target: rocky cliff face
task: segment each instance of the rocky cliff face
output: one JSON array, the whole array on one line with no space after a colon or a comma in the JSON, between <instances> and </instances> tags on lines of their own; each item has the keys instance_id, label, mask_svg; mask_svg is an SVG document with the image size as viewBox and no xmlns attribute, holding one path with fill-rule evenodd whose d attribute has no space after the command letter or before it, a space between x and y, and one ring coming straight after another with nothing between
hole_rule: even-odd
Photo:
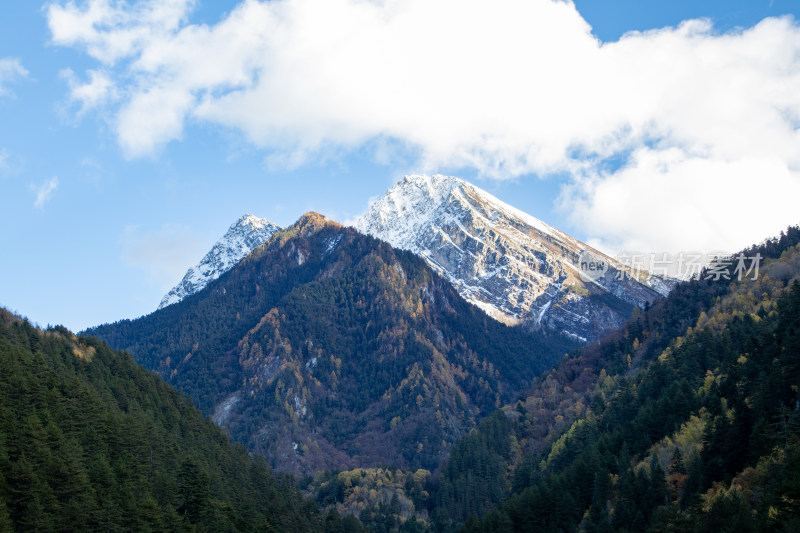
<instances>
[{"instance_id":1,"label":"rocky cliff face","mask_svg":"<svg viewBox=\"0 0 800 533\"><path fill-rule=\"evenodd\" d=\"M581 340L597 339L605 330L620 326L635 305L641 307L661 295L667 294L671 286L669 281L641 272L634 272L584 243L503 202L484 191L456 177L436 176L407 176L371 206L370 210L358 220L355 226L360 231L386 241L398 248L410 250L424 258L429 265L449 280L463 297L497 319L507 323L549 327Z\"/></svg>"},{"instance_id":2,"label":"rocky cliff face","mask_svg":"<svg viewBox=\"0 0 800 533\"><path fill-rule=\"evenodd\" d=\"M236 221L195 267L189 269L181 281L164 296L158 308L159 310L201 290L211 282L230 269L257 247L265 243L280 227L264 219L247 214Z\"/></svg>"}]
</instances>

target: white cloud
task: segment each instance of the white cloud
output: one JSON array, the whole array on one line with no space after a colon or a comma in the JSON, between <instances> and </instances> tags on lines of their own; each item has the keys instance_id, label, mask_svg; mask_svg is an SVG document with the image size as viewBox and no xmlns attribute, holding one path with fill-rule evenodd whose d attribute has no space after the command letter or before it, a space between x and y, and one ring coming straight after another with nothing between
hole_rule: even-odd
<instances>
[{"instance_id":1,"label":"white cloud","mask_svg":"<svg viewBox=\"0 0 800 533\"><path fill-rule=\"evenodd\" d=\"M128 157L148 156L170 141L182 138L186 121L222 125L241 132L249 142L268 151L268 162L293 166L333 152L382 147L374 156L389 160L385 147L402 146L420 155L419 167L474 168L483 176L504 177L566 173L579 177L578 185L567 188L565 195L581 190L582 196L562 198L578 221L609 211L601 201L614 186L640 191L628 201L646 203L649 181L685 192L661 197L692 215L687 223L699 233L713 234L718 228L697 210L684 207L685 195L718 193L721 179L734 189L743 188L744 171L781 171L761 181L794 189L800 177L800 28L790 17L766 19L753 28L718 34L708 20L687 21L678 27L626 35L616 43L600 43L569 0L326 0L243 1L215 25L189 25L190 1L122 3L91 0L83 6L51 4L47 12L54 43L80 47L103 64L122 95L113 109L118 140ZM654 248L673 244L655 235L621 229L638 223L615 210L616 231L610 238L626 245L644 238ZM619 170L607 172L607 160L633 154ZM733 195L725 209L744 209L746 197ZM696 199L719 216L725 214L710 197ZM736 239L717 235L719 246L733 246ZM689 174L697 170L726 172L725 176ZM753 226L764 231L766 221Z\"/></svg>"},{"instance_id":2,"label":"white cloud","mask_svg":"<svg viewBox=\"0 0 800 533\"><path fill-rule=\"evenodd\" d=\"M196 264L213 243L194 233L189 227L173 224L166 224L156 231L148 232L135 225L126 227L121 238L122 248L122 259L128 265L145 272L150 282L158 286L160 290L167 291L181 279L189 267Z\"/></svg>"},{"instance_id":3,"label":"white cloud","mask_svg":"<svg viewBox=\"0 0 800 533\"><path fill-rule=\"evenodd\" d=\"M88 70L89 81L85 83L80 82L74 72L70 69L63 69L59 75L67 81L70 91L70 101L80 104L80 109L77 113L80 115L91 109L102 105L116 98L117 92L115 84L106 72L95 70Z\"/></svg>"},{"instance_id":4,"label":"white cloud","mask_svg":"<svg viewBox=\"0 0 800 533\"><path fill-rule=\"evenodd\" d=\"M53 177L40 185L31 185L31 189L35 192L36 198L33 205L38 208L42 209L44 205L52 196L52 195L59 186L59 181L58 177Z\"/></svg>"},{"instance_id":5,"label":"white cloud","mask_svg":"<svg viewBox=\"0 0 800 533\"><path fill-rule=\"evenodd\" d=\"M176 31L184 20L187 12L195 3L191 0L152 0L132 3L115 0L89 0L83 10L71 0L64 5L53 3L47 6L47 16L53 42L60 45L84 47L91 56L103 63L110 65L121 59L141 52L152 45L156 39L167 37Z\"/></svg>"},{"instance_id":6,"label":"white cloud","mask_svg":"<svg viewBox=\"0 0 800 533\"><path fill-rule=\"evenodd\" d=\"M10 82L14 81L17 79L27 77L28 72L22 65L19 59L13 58L0 58L0 97L10 93L6 86Z\"/></svg>"},{"instance_id":7,"label":"white cloud","mask_svg":"<svg viewBox=\"0 0 800 533\"><path fill-rule=\"evenodd\" d=\"M9 166L10 152L5 148L0 149L0 170L7 170Z\"/></svg>"},{"instance_id":8,"label":"white cloud","mask_svg":"<svg viewBox=\"0 0 800 533\"><path fill-rule=\"evenodd\" d=\"M191 108L193 99L189 93L179 88L169 87L153 87L146 91L135 94L117 116L117 130L119 143L126 153L132 155L146 155L151 154L168 141L181 138L184 118Z\"/></svg>"},{"instance_id":9,"label":"white cloud","mask_svg":"<svg viewBox=\"0 0 800 533\"><path fill-rule=\"evenodd\" d=\"M688 156L680 149L656 150L641 148L632 155L630 165L613 174L585 178L566 190L562 196L564 207L572 210L573 220L580 227L591 228L597 239L591 243L613 255L622 250L648 252L666 252L723 250L732 253L777 233L791 224L800 223L797 201L800 196L800 181L781 159L749 157L727 160Z\"/></svg>"}]
</instances>

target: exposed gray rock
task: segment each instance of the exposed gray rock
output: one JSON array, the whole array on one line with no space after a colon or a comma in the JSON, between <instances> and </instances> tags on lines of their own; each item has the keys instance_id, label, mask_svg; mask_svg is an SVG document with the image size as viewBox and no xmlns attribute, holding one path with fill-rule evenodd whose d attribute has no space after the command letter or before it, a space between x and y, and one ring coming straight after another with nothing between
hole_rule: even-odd
<instances>
[{"instance_id":1,"label":"exposed gray rock","mask_svg":"<svg viewBox=\"0 0 800 533\"><path fill-rule=\"evenodd\" d=\"M546 326L583 340L598 339L607 329L619 326L628 316L633 306L642 307L659 296L667 294L673 285L670 281L639 271L634 271L576 239L505 203L486 192L458 178L437 175L431 176L406 176L376 202L354 225L358 230L420 255L436 270L449 279L463 297L497 319L510 324L526 324L532 327Z\"/></svg>"}]
</instances>

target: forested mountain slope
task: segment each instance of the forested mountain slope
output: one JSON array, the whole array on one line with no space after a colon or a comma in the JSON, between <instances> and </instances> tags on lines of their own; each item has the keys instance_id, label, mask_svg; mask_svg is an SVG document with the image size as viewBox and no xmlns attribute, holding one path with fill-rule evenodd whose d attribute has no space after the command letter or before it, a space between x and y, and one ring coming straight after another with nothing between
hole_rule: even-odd
<instances>
[{"instance_id":1,"label":"forested mountain slope","mask_svg":"<svg viewBox=\"0 0 800 533\"><path fill-rule=\"evenodd\" d=\"M730 531L790 530L797 526L800 464L798 447L800 366L800 274L800 229L794 227L779 237L744 252L745 257L764 257L757 279L704 279L680 284L667 299L655 303L616 333L573 354L555 370L537 381L524 400L496 412L456 446L443 469L433 514L439 529L453 528L470 515L485 514L502 501L499 507L479 521L467 520L466 531Z\"/></svg>"},{"instance_id":2,"label":"forested mountain slope","mask_svg":"<svg viewBox=\"0 0 800 533\"><path fill-rule=\"evenodd\" d=\"M334 223L317 214L308 214L265 244L202 291L141 319L97 327L90 331L117 348L128 350L138 362L162 374L166 380L190 394L200 408L251 450L262 453L280 470L301 473L337 468L386 466L435 468L452 443L493 410L511 400L576 344L556 335L503 326L460 298L454 289L412 253L393 250L390 245Z\"/></svg>"},{"instance_id":3,"label":"forested mountain slope","mask_svg":"<svg viewBox=\"0 0 800 533\"><path fill-rule=\"evenodd\" d=\"M351 517L341 521L336 515L322 516L314 502L303 500L288 479L277 479L262 458L251 458L241 446L235 446L180 393L122 353L117 353L95 338L74 336L62 326L44 331L0 308L0 531L249 531L361 531L360 524Z\"/></svg>"}]
</instances>

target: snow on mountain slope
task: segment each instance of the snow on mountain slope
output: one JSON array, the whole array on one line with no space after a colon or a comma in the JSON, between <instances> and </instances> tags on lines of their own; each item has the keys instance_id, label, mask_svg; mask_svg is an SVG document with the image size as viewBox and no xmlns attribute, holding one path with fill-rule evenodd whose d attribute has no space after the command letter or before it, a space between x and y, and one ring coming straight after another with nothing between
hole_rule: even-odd
<instances>
[{"instance_id":1,"label":"snow on mountain slope","mask_svg":"<svg viewBox=\"0 0 800 533\"><path fill-rule=\"evenodd\" d=\"M195 267L189 269L181 281L167 293L161 301L158 309L161 309L201 290L212 281L234 266L257 247L265 243L280 227L264 219L247 214L236 221Z\"/></svg>"},{"instance_id":2,"label":"snow on mountain slope","mask_svg":"<svg viewBox=\"0 0 800 533\"><path fill-rule=\"evenodd\" d=\"M414 175L406 177L391 188L354 224L358 230L420 255L436 270L450 280L462 296L495 318L510 324L544 325L584 340L598 338L606 329L619 326L627 317L633 306L643 306L671 288L670 282L643 272L633 272L609 257L570 236L503 202L486 192L455 177ZM587 265L593 262L603 266L600 271L588 271Z\"/></svg>"}]
</instances>

